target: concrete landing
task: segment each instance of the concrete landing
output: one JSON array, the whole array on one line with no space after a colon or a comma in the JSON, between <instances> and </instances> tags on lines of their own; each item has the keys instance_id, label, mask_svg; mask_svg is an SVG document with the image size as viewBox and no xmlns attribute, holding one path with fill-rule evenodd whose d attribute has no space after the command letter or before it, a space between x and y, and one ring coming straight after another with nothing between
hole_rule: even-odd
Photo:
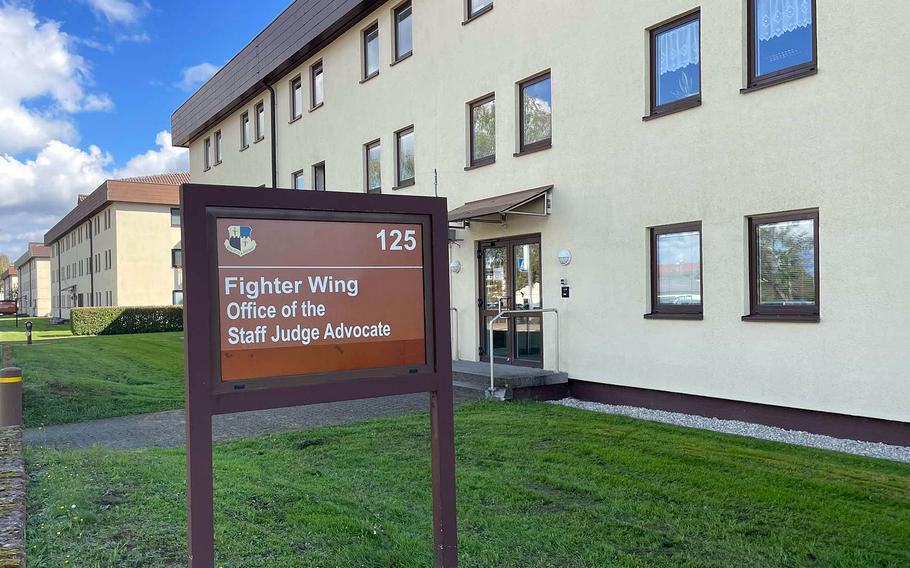
<instances>
[{"instance_id":1,"label":"concrete landing","mask_svg":"<svg viewBox=\"0 0 910 568\"><path fill-rule=\"evenodd\" d=\"M494 391L491 397L500 400L522 399L545 400L552 399L567 391L568 374L544 369L501 364L494 364ZM485 391L489 398L490 378L490 370L489 363L457 360L453 362L453 384L456 388Z\"/></svg>"}]
</instances>

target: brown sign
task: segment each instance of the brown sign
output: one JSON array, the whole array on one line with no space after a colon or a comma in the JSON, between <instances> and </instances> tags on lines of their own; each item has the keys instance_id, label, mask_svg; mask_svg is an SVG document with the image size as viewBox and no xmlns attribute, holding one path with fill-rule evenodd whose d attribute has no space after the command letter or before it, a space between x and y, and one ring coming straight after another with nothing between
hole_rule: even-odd
<instances>
[{"instance_id":1,"label":"brown sign","mask_svg":"<svg viewBox=\"0 0 910 568\"><path fill-rule=\"evenodd\" d=\"M181 189L184 267L189 566L211 568L215 560L212 441L212 417L219 414L405 394L427 393L430 413L435 566L457 567L453 403L448 295L447 212L445 199L184 184Z\"/></svg>"},{"instance_id":2,"label":"brown sign","mask_svg":"<svg viewBox=\"0 0 910 568\"><path fill-rule=\"evenodd\" d=\"M217 220L217 234L224 238L218 254L221 379L230 381L391 367L417 367L426 364L425 303L422 224L414 224L287 219L221 218Z\"/></svg>"}]
</instances>

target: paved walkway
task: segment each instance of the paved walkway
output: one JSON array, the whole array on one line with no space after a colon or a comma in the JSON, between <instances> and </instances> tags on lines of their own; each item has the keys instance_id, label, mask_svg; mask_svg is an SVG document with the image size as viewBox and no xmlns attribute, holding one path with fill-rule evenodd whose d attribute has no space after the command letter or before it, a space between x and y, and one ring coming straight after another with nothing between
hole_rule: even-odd
<instances>
[{"instance_id":1,"label":"paved walkway","mask_svg":"<svg viewBox=\"0 0 910 568\"><path fill-rule=\"evenodd\" d=\"M262 436L267 434L288 432L348 423L386 416L429 411L429 394L415 394L250 412L215 416L213 423L213 437L215 441ZM60 448L82 448L94 446L118 449L179 446L185 445L185 422L183 410L178 410L24 430L25 444L50 446ZM477 400L482 397L482 392L455 390L456 403Z\"/></svg>"}]
</instances>

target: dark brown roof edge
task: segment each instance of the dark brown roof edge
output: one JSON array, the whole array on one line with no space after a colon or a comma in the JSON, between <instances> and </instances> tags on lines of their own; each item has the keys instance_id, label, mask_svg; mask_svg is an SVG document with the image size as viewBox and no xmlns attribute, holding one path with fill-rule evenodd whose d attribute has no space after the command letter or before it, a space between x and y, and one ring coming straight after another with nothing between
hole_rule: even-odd
<instances>
[{"instance_id":1,"label":"dark brown roof edge","mask_svg":"<svg viewBox=\"0 0 910 568\"><path fill-rule=\"evenodd\" d=\"M140 203L179 206L179 184L150 183L141 181L107 180L80 202L44 235L44 244L49 246L71 230L77 225L87 220L108 205L115 202Z\"/></svg>"},{"instance_id":2,"label":"dark brown roof edge","mask_svg":"<svg viewBox=\"0 0 910 568\"><path fill-rule=\"evenodd\" d=\"M28 244L26 252L17 259L15 263L17 268L25 264L34 258L40 259L49 258L51 257L51 251L50 247L38 242L30 242Z\"/></svg>"},{"instance_id":3,"label":"dark brown roof edge","mask_svg":"<svg viewBox=\"0 0 910 568\"><path fill-rule=\"evenodd\" d=\"M271 83L331 43L354 26L382 4L386 0L361 0L347 10L340 0L296 0L240 51L172 114L172 145L180 147L188 147L190 142L263 90L263 82ZM285 46L278 44L286 30L276 39L268 36L302 13L312 12L319 13L328 8L332 10L327 18L306 36L290 56L277 55L287 51ZM240 66L244 57L255 61L260 68L255 72L255 79L247 73L249 65ZM205 106L211 106L219 110L213 112Z\"/></svg>"}]
</instances>

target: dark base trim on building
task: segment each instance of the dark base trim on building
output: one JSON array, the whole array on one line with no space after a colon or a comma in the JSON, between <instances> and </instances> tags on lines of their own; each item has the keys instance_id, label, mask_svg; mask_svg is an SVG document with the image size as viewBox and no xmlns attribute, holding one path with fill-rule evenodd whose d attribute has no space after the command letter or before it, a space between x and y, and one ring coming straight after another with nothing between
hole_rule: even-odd
<instances>
[{"instance_id":1,"label":"dark base trim on building","mask_svg":"<svg viewBox=\"0 0 910 568\"><path fill-rule=\"evenodd\" d=\"M905 446L910 446L910 423L746 402L725 399L570 379L564 394L582 400L617 405L625 405L697 415L722 419L735 420L843 438ZM543 394L550 396L524 396L520 398L541 400L561 398L564 393L551 391Z\"/></svg>"}]
</instances>

